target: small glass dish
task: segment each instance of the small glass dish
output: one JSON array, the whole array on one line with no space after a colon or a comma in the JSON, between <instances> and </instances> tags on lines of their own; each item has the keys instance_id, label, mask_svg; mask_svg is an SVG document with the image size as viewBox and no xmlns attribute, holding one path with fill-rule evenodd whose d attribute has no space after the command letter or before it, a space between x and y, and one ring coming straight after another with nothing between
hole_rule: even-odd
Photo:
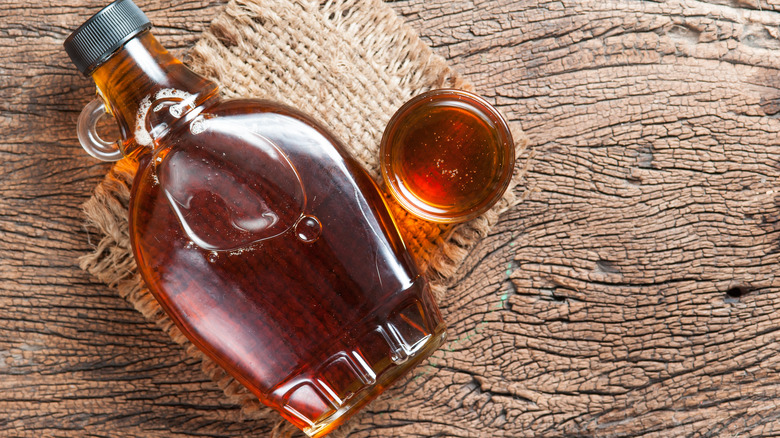
<instances>
[{"instance_id":1,"label":"small glass dish","mask_svg":"<svg viewBox=\"0 0 780 438\"><path fill-rule=\"evenodd\" d=\"M493 106L476 94L456 89L437 89L418 95L403 105L393 116L385 129L380 149L380 165L383 179L392 196L410 213L427 220L442 223L456 223L468 221L486 212L501 198L512 178L515 156L514 142L507 122Z\"/></svg>"}]
</instances>

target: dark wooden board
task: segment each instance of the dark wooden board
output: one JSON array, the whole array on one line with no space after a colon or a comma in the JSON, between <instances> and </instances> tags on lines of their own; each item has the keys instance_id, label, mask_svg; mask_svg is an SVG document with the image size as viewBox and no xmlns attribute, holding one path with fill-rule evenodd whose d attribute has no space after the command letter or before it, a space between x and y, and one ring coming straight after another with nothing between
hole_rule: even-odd
<instances>
[{"instance_id":1,"label":"dark wooden board","mask_svg":"<svg viewBox=\"0 0 780 438\"><path fill-rule=\"evenodd\" d=\"M441 303L451 338L427 365L368 408L371 413L356 427L355 437L679 436L780 436L780 333L779 207L778 174L780 6L761 1L488 1L408 0L390 3L431 45L528 132L533 150L520 193L526 201L503 216L499 225L468 257L457 284ZM266 436L271 425L249 421L172 341L108 288L78 269L76 261L94 241L83 226L80 206L109 167L89 159L78 146L74 131L77 114L94 93L91 81L76 74L61 47L66 35L104 3L99 1L26 2L6 0L0 8L0 214L0 436L213 437ZM181 56L219 11L222 1L138 2L155 24L161 42Z\"/></svg>"}]
</instances>

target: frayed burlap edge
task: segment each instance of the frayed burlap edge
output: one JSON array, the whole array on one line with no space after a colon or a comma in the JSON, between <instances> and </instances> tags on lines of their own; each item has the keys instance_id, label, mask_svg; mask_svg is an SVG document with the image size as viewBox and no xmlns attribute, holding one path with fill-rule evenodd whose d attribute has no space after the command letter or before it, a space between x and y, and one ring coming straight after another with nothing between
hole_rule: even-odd
<instances>
[{"instance_id":1,"label":"frayed burlap edge","mask_svg":"<svg viewBox=\"0 0 780 438\"><path fill-rule=\"evenodd\" d=\"M190 65L198 72L220 83L225 97L265 97L295 106L321 120L340 138L374 178L378 180L378 147L383 127L397 107L413 96L430 89L446 87L473 89L471 85L450 69L442 58L435 55L389 7L379 0L339 1L325 3L289 0L232 0L190 53ZM140 278L130 248L127 213L132 181L135 171L134 163L123 159L115 165L83 207L89 228L102 235L93 252L80 258L81 267L113 288L149 320L154 322L176 342L186 347L189 355L202 361L202 369L249 418L276 422L272 438L290 437L298 430L259 403L253 395L193 346L164 313ZM457 278L458 270L471 248L489 233L501 214L519 202L514 189L527 167L518 162L513 182L505 195L490 211L473 221L455 226L443 226L417 220L391 201L391 208L409 248L431 279L435 295L440 298ZM516 124L511 124L518 157L522 156L528 140ZM336 438L345 437L359 420L355 419L332 434ZM320 47L339 44L339 59ZM297 35L292 29L306 29Z\"/></svg>"}]
</instances>

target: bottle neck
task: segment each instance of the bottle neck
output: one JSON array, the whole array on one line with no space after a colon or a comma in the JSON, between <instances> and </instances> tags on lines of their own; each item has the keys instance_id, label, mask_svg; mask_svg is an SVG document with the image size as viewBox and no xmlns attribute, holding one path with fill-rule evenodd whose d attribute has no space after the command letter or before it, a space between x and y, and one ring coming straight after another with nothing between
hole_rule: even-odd
<instances>
[{"instance_id":1,"label":"bottle neck","mask_svg":"<svg viewBox=\"0 0 780 438\"><path fill-rule=\"evenodd\" d=\"M169 114L175 114L175 120L182 119L190 111L205 104L207 100L216 99L218 87L215 83L194 73L162 47L150 31L145 31L129 41L93 72L92 77L107 108L117 121L122 139L122 151L125 156L134 157L153 150L156 140L164 136L174 121L148 116L154 109L164 107L168 110L174 103L180 103L178 112L171 110Z\"/></svg>"}]
</instances>

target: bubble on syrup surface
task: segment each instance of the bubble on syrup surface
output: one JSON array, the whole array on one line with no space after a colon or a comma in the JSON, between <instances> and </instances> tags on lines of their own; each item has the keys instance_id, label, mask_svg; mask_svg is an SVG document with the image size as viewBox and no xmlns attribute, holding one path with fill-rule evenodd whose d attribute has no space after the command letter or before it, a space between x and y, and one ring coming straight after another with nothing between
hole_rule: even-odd
<instances>
[{"instance_id":1,"label":"bubble on syrup surface","mask_svg":"<svg viewBox=\"0 0 780 438\"><path fill-rule=\"evenodd\" d=\"M303 215L295 225L295 235L300 240L307 243L311 243L317 240L321 234L322 230L322 226L318 219L314 216L308 215Z\"/></svg>"}]
</instances>

